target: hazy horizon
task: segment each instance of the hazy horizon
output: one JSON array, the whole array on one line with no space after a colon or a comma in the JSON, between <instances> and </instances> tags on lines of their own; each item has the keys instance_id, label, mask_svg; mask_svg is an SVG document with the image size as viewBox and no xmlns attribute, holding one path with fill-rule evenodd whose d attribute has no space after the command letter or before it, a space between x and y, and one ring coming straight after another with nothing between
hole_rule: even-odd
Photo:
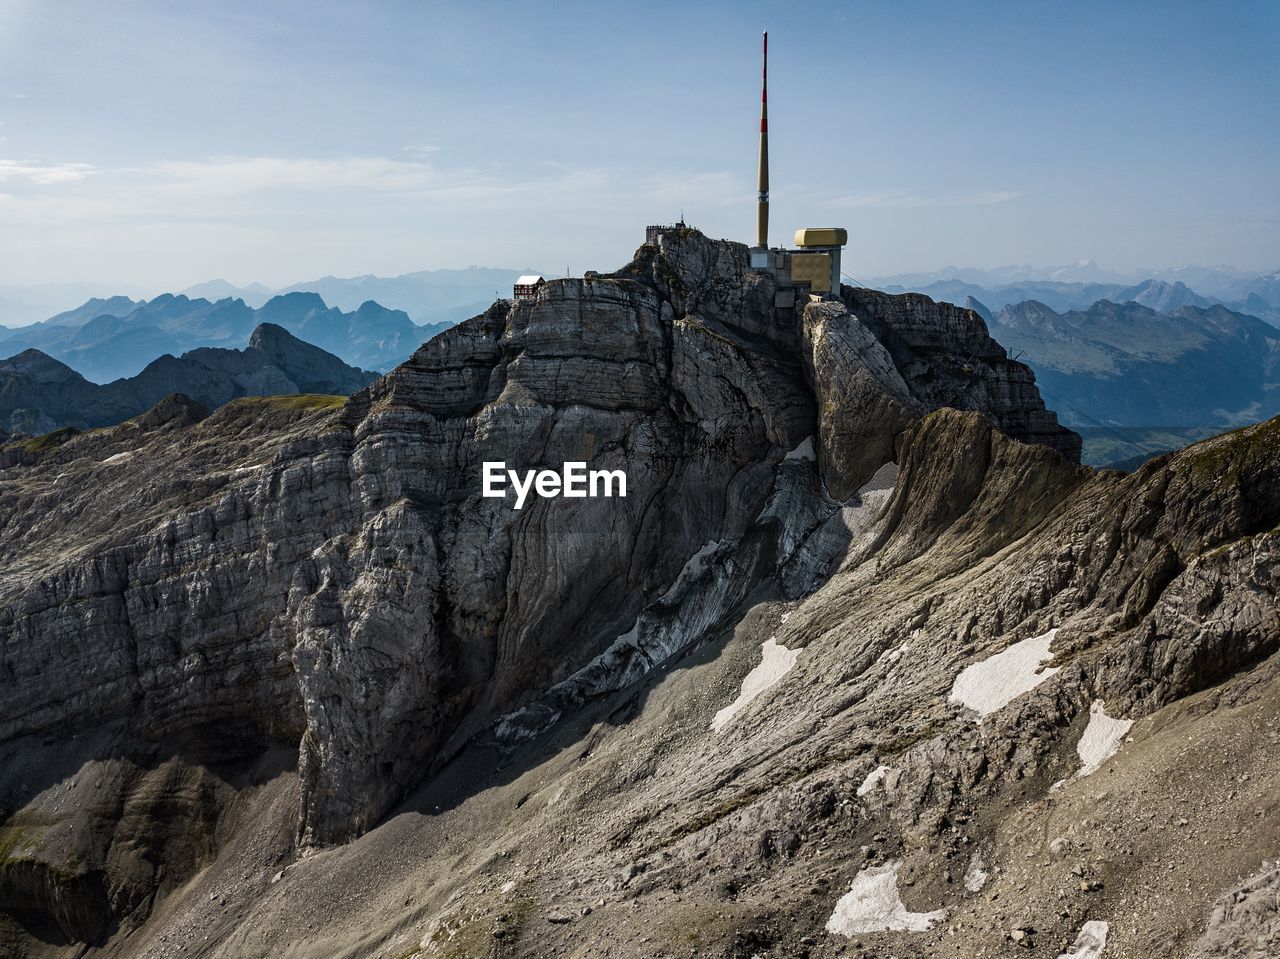
<instances>
[{"instance_id":1,"label":"hazy horizon","mask_svg":"<svg viewBox=\"0 0 1280 959\"><path fill-rule=\"evenodd\" d=\"M1120 274L1166 265L1226 263L1253 273L1280 268L1280 185L1273 169L1280 142L1280 7L1255 1L1222 9L1193 4L1077 4L1064 8L919 6L908 18L897 5L816 2L796 26L765 4L650 5L641 16L632 7L571 4L513 14L507 5L283 3L266 12L244 1L203 9L0 0L0 286L77 282L171 292L216 278L281 287L323 276L393 275L476 264L525 264L555 274L621 266L643 238L644 224L684 218L712 236L749 240L753 229L760 28L771 29L772 239L780 244L800 225L836 224L848 227L847 272L860 278L935 271L950 265L1069 264L1089 258Z\"/></svg>"},{"instance_id":2,"label":"hazy horizon","mask_svg":"<svg viewBox=\"0 0 1280 959\"><path fill-rule=\"evenodd\" d=\"M53 310L50 314L77 307L92 297L128 296L132 298L148 300L167 294L207 295L197 288L224 283L238 290L275 294L297 287L324 280L353 280L368 277L394 279L400 276L424 273L484 270L515 273L539 270L535 265L522 267L469 263L466 267L426 267L401 274L329 274L296 279L282 284L267 284L252 279L241 281L224 277L212 277L190 284L149 286L128 282L72 280L64 283L24 284L0 283L0 298L25 291L40 292L60 297L64 305ZM998 276L1003 271L1024 270L1038 279L1051 270L1088 266L1096 266L1101 273L1115 275L1111 282L1142 281L1157 273L1166 273L1181 269L1200 269L1237 273L1242 277L1273 274L1280 271L1272 269L1257 271L1243 270L1231 264L1183 264L1147 267L1123 273L1109 269L1107 265L1085 260L1072 263L1048 264L1008 263L991 266L976 266L969 264L948 264L932 269L916 269L880 275L866 274L858 279L879 282L937 275L939 279L951 278L959 274L980 272L992 274L992 286L1018 281ZM35 320L14 324L0 317L0 328L24 325ZM564 275L563 271L545 270L542 275L553 277ZM221 298L222 293L209 298ZM1194 281L1188 284L1195 290Z\"/></svg>"}]
</instances>

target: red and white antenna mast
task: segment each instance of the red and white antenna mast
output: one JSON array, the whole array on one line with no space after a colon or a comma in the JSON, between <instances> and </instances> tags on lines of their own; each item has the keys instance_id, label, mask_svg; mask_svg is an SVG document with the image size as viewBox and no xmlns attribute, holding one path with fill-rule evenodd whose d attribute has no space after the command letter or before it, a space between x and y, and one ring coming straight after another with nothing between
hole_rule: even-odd
<instances>
[{"instance_id":1,"label":"red and white antenna mast","mask_svg":"<svg viewBox=\"0 0 1280 959\"><path fill-rule=\"evenodd\" d=\"M760 136L757 217L757 247L764 249L768 248L768 159L767 92L767 30L763 35L763 61Z\"/></svg>"}]
</instances>

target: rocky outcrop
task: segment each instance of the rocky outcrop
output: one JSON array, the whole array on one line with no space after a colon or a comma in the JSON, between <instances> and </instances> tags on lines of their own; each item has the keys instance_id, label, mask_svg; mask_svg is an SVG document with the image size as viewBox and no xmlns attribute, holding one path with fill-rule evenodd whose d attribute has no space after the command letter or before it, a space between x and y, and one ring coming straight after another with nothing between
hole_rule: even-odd
<instances>
[{"instance_id":1,"label":"rocky outcrop","mask_svg":"<svg viewBox=\"0 0 1280 959\"><path fill-rule=\"evenodd\" d=\"M943 410L917 420L901 435L894 491L865 525L849 517L850 537L818 585L786 598L765 562L746 601L724 603L747 556L795 545L798 533L844 516L822 498L817 450L804 442L778 462L766 508L740 541L706 544L605 653L466 744L389 820L340 850L314 852L282 871L271 835L282 819L263 805L261 844L271 855L247 870L254 899L236 904L231 928L206 906L227 884L191 881L180 912L160 919L152 941L199 941L214 928L213 956L332 955L336 943L354 955L612 954L839 955L852 945L893 955L1018 954L1030 946L1054 956L1089 933L1117 955L1218 955L1269 940L1276 833L1270 818L1280 767L1275 562L1276 423L1216 439L1127 476L1081 470L1052 450L1011 440L978 414ZM1030 640L1044 643L1048 669L1018 676L1023 690L980 715L952 697L959 675ZM845 894L886 878L894 922L876 926ZM1084 746L1097 715L1131 724L1101 757ZM780 648L786 667L763 669Z\"/></svg>"},{"instance_id":2,"label":"rocky outcrop","mask_svg":"<svg viewBox=\"0 0 1280 959\"><path fill-rule=\"evenodd\" d=\"M871 566L924 583L957 575L1025 540L1087 480L1072 460L1079 442L1045 411L1028 370L1005 355L972 311L846 288L841 301L807 304L797 316L773 312L774 280L748 269L746 247L673 230L614 275L549 282L532 302L504 303L426 343L409 361L338 406L314 397L237 400L206 417L161 417L73 438L31 463L0 473L0 740L18 744L108 726L153 764L190 757L165 745L193 740L202 750L226 728L249 756L287 745L297 749L297 811L290 823L301 847L314 852L368 832L418 786L444 780L475 749L534 750L542 732L680 661L709 638L752 618L749 610L774 588L791 600L828 595L829 605L797 608L810 642L839 625L847 605L877 585ZM480 495L482 463L499 460L520 471L578 461L627 474L625 499L532 499L523 509ZM970 634L987 642L1045 611L1055 583L1021 581L985 595ZM1148 614L1175 564L1144 529L1131 553L1132 583L1107 586L1132 607L1112 627L1130 629ZM112 903L129 903L141 923L156 877L115 868L108 845L79 845L82 867L101 872ZM872 617L869 642L898 644L922 605L905 590ZM10 783L5 810L49 810L47 794ZM24 845L21 862L57 862L68 845ZM890 460L901 461L894 495L879 493L873 479ZM853 676L866 654L844 651L833 662ZM202 814L217 820L238 801L223 795ZM261 336L254 349L270 355L273 338ZM922 725L903 712L903 736ZM733 775L708 779L733 793ZM656 841L637 827L634 843Z\"/></svg>"},{"instance_id":3,"label":"rocky outcrop","mask_svg":"<svg viewBox=\"0 0 1280 959\"><path fill-rule=\"evenodd\" d=\"M144 412L168 395L182 393L213 409L238 397L301 394L349 395L369 384L376 375L347 365L338 358L293 336L281 327L265 323L255 329L245 350L200 348L176 357L164 355L150 363L136 376L100 386L89 382L69 367L34 349L0 362L0 421L27 434L40 434L68 426L83 429L112 425Z\"/></svg>"}]
</instances>

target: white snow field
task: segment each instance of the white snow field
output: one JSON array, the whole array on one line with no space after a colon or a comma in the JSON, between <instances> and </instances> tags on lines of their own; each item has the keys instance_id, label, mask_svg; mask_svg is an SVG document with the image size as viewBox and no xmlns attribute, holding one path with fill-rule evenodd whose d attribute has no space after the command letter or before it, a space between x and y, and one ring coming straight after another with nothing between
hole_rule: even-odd
<instances>
[{"instance_id":1,"label":"white snow field","mask_svg":"<svg viewBox=\"0 0 1280 959\"><path fill-rule=\"evenodd\" d=\"M1041 668L1041 664L1052 658L1049 648L1057 631L1055 627L1044 634L1018 642L983 661L969 665L959 673L954 683L949 699L973 710L983 717L995 712L1020 695L1030 690L1057 672L1056 668Z\"/></svg>"},{"instance_id":2,"label":"white snow field","mask_svg":"<svg viewBox=\"0 0 1280 959\"><path fill-rule=\"evenodd\" d=\"M899 895L897 880L900 863L892 862L885 865L863 869L854 879L850 891L840 899L826 925L827 932L851 937L863 933L882 931L926 931L945 917L946 911L942 909L926 913L908 912Z\"/></svg>"},{"instance_id":3,"label":"white snow field","mask_svg":"<svg viewBox=\"0 0 1280 959\"><path fill-rule=\"evenodd\" d=\"M753 700L780 680L794 665L802 649L791 650L778 644L773 636L762 645L762 662L747 674L743 681L740 694L734 702L718 711L711 722L711 730L719 732L743 709Z\"/></svg>"},{"instance_id":4,"label":"white snow field","mask_svg":"<svg viewBox=\"0 0 1280 959\"><path fill-rule=\"evenodd\" d=\"M1088 724L1077 746L1077 752L1083 765L1077 773L1078 777L1087 776L1099 769L1117 750L1133 725L1133 720L1114 719L1107 716L1103 701L1099 700L1092 704Z\"/></svg>"}]
</instances>

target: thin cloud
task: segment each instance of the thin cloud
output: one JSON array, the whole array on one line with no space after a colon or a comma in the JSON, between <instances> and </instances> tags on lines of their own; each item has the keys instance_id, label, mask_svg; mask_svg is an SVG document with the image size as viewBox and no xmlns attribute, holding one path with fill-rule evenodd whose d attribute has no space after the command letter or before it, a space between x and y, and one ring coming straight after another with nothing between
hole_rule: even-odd
<instances>
[{"instance_id":1,"label":"thin cloud","mask_svg":"<svg viewBox=\"0 0 1280 959\"><path fill-rule=\"evenodd\" d=\"M833 205L844 207L883 208L914 208L994 205L1012 201L1023 196L1023 192L1008 190L986 190L963 194L923 194L902 190L848 195L835 199Z\"/></svg>"},{"instance_id":2,"label":"thin cloud","mask_svg":"<svg viewBox=\"0 0 1280 959\"><path fill-rule=\"evenodd\" d=\"M223 156L201 161L162 162L136 171L158 178L163 187L219 196L248 194L268 190L364 190L380 192L408 192L440 185L458 174L444 174L432 165L424 162L364 156L328 158L296 158Z\"/></svg>"},{"instance_id":3,"label":"thin cloud","mask_svg":"<svg viewBox=\"0 0 1280 959\"><path fill-rule=\"evenodd\" d=\"M48 224L87 221L280 223L332 213L336 221L360 211L419 208L433 214L501 210L505 213L549 211L607 211L611 215L645 215L654 208L726 207L740 202L750 192L741 177L727 172L641 171L620 167L577 167L550 160L528 165L445 166L431 160L374 156L327 157L218 156L196 161L165 161L136 167L98 168L82 163L54 164L10 163L0 167L0 180L15 181L8 212L23 222ZM44 191L34 186L83 179L92 174L95 182L72 190Z\"/></svg>"},{"instance_id":4,"label":"thin cloud","mask_svg":"<svg viewBox=\"0 0 1280 959\"><path fill-rule=\"evenodd\" d=\"M62 163L52 164L6 160L0 159L0 181L23 181L38 185L49 185L82 180L96 172L96 168L86 163Z\"/></svg>"}]
</instances>

